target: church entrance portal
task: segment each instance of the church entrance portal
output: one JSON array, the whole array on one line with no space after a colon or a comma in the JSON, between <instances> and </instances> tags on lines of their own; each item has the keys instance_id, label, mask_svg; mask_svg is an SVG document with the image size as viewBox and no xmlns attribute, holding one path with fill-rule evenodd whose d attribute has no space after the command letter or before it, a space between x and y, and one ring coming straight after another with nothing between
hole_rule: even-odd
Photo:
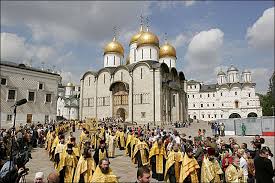
<instances>
[{"instance_id":1,"label":"church entrance portal","mask_svg":"<svg viewBox=\"0 0 275 183\"><path fill-rule=\"evenodd\" d=\"M119 119L120 117L124 122L125 120L125 116L126 110L123 108L119 108L117 111L116 115Z\"/></svg>"},{"instance_id":2,"label":"church entrance portal","mask_svg":"<svg viewBox=\"0 0 275 183\"><path fill-rule=\"evenodd\" d=\"M128 98L129 92L129 86L127 83L119 81L112 83L110 87L110 91L112 91L112 96L113 110L113 117L121 117L124 122L128 117L129 111L128 112L129 106Z\"/></svg>"}]
</instances>

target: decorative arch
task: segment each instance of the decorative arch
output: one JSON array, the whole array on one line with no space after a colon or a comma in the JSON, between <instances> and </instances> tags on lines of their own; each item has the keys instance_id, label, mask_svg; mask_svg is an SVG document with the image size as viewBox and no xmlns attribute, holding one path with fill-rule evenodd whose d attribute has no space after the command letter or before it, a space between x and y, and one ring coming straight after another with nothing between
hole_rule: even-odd
<instances>
[{"instance_id":1,"label":"decorative arch","mask_svg":"<svg viewBox=\"0 0 275 183\"><path fill-rule=\"evenodd\" d=\"M231 83L230 85L230 89L234 88L232 87L237 87L241 89L242 87L243 86L239 83Z\"/></svg>"},{"instance_id":2,"label":"decorative arch","mask_svg":"<svg viewBox=\"0 0 275 183\"><path fill-rule=\"evenodd\" d=\"M230 88L231 87L227 84L225 83L221 85L220 84L219 89L225 89L229 90Z\"/></svg>"},{"instance_id":3,"label":"decorative arch","mask_svg":"<svg viewBox=\"0 0 275 183\"><path fill-rule=\"evenodd\" d=\"M251 117L258 117L258 115L254 112L250 112L247 116L248 118Z\"/></svg>"},{"instance_id":4,"label":"decorative arch","mask_svg":"<svg viewBox=\"0 0 275 183\"><path fill-rule=\"evenodd\" d=\"M228 117L231 118L241 118L241 116L237 113L233 113Z\"/></svg>"},{"instance_id":5,"label":"decorative arch","mask_svg":"<svg viewBox=\"0 0 275 183\"><path fill-rule=\"evenodd\" d=\"M124 85L124 89L127 91L129 91L129 84L125 82L120 81L116 81L112 83L109 88L109 91L113 91L114 86L118 84L123 84Z\"/></svg>"},{"instance_id":6,"label":"decorative arch","mask_svg":"<svg viewBox=\"0 0 275 183\"><path fill-rule=\"evenodd\" d=\"M129 68L123 65L121 65L117 67L113 70L112 74L114 75L114 74L118 71L122 69L123 69L129 72Z\"/></svg>"},{"instance_id":7,"label":"decorative arch","mask_svg":"<svg viewBox=\"0 0 275 183\"><path fill-rule=\"evenodd\" d=\"M169 73L169 67L166 65L168 64L162 63L161 62L160 67L162 72Z\"/></svg>"},{"instance_id":8,"label":"decorative arch","mask_svg":"<svg viewBox=\"0 0 275 183\"><path fill-rule=\"evenodd\" d=\"M88 75L94 75L92 76L97 77L97 73L92 71L88 71L86 72L82 75L81 80L85 80L83 79Z\"/></svg>"},{"instance_id":9,"label":"decorative arch","mask_svg":"<svg viewBox=\"0 0 275 183\"><path fill-rule=\"evenodd\" d=\"M111 76L112 74L112 70L109 68L104 68L100 69L97 73L97 77L98 76L103 72L105 71L108 72Z\"/></svg>"},{"instance_id":10,"label":"decorative arch","mask_svg":"<svg viewBox=\"0 0 275 183\"><path fill-rule=\"evenodd\" d=\"M146 62L142 61L139 62L135 63L135 64L131 70L131 72L137 68L137 67L141 65L145 65L146 66L150 69L153 67Z\"/></svg>"},{"instance_id":11,"label":"decorative arch","mask_svg":"<svg viewBox=\"0 0 275 183\"><path fill-rule=\"evenodd\" d=\"M179 77L181 81L187 80L186 79L184 73L181 71L179 73Z\"/></svg>"},{"instance_id":12,"label":"decorative arch","mask_svg":"<svg viewBox=\"0 0 275 183\"><path fill-rule=\"evenodd\" d=\"M172 67L170 71L174 77L177 78L178 77L178 73L176 69L176 68L173 67L173 69Z\"/></svg>"}]
</instances>

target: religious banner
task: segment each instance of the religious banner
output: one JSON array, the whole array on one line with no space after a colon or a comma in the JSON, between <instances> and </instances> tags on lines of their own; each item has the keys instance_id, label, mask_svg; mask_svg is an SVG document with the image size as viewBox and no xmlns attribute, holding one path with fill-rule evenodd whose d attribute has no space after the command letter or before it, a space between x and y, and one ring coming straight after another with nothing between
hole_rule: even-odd
<instances>
[{"instance_id":1,"label":"religious banner","mask_svg":"<svg viewBox=\"0 0 275 183\"><path fill-rule=\"evenodd\" d=\"M98 128L98 120L95 118L87 118L86 121L86 129L89 131L93 132L97 130Z\"/></svg>"}]
</instances>

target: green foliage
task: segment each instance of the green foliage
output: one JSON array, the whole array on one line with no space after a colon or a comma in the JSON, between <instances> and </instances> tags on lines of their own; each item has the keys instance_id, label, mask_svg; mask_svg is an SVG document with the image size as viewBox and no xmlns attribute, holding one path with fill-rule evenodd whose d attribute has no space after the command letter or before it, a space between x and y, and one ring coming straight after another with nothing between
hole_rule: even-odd
<instances>
[{"instance_id":1,"label":"green foliage","mask_svg":"<svg viewBox=\"0 0 275 183\"><path fill-rule=\"evenodd\" d=\"M272 109L272 105L273 106L275 107L275 103L271 92L267 92L267 94L263 95L262 94L258 94L262 108L263 117L264 116L272 116L273 114L273 110L275 110L275 109Z\"/></svg>"}]
</instances>

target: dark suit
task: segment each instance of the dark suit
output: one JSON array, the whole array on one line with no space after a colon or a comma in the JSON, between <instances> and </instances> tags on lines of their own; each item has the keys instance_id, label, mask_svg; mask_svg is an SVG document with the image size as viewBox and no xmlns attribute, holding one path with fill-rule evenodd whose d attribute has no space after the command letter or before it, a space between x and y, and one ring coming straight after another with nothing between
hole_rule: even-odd
<instances>
[{"instance_id":1,"label":"dark suit","mask_svg":"<svg viewBox=\"0 0 275 183\"><path fill-rule=\"evenodd\" d=\"M273 175L273 169L271 160L268 159L263 157L258 156L258 157L255 158L254 161L255 168L256 180L257 183L273 183L273 179L272 181Z\"/></svg>"}]
</instances>

